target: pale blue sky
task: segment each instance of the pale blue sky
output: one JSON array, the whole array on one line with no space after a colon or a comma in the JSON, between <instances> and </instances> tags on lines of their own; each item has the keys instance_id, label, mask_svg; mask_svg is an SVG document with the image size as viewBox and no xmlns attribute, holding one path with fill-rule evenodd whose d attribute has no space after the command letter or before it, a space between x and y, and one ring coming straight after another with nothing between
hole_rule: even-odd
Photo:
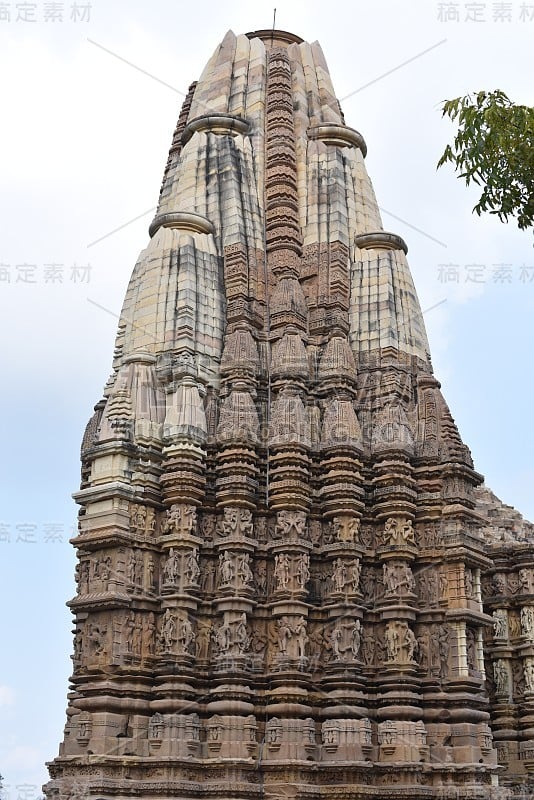
<instances>
[{"instance_id":1,"label":"pale blue sky","mask_svg":"<svg viewBox=\"0 0 534 800\"><path fill-rule=\"evenodd\" d=\"M46 776L42 762L55 756L62 736L72 641L70 619L64 604L73 594L74 552L66 542L77 517L71 495L79 481L78 451L83 429L110 371L117 315L136 255L146 243L151 213L89 248L89 244L154 207L182 96L103 51L103 46L183 92L197 76L228 28L238 33L272 25L273 6L265 2L146 3L93 0L89 22L70 20L72 2L64 2L64 22L44 22L45 2L35 0L36 23L17 21L17 2L11 2L12 19L0 21L0 52L3 124L0 128L3 230L0 261L11 282L0 282L3 352L1 518L11 541L0 541L2 632L0 672L0 762L9 800L33 800ZM516 101L532 104L530 49L534 20L521 19L522 2L511 1L512 22L492 20L498 3L484 3L485 23L466 21L466 2L448 5L459 12L460 21L439 22L440 4L430 0L354 2L278 2L277 25L322 44L339 98L369 84L342 103L348 124L360 130L368 143L367 165L382 210L385 228L403 235L423 310L442 303L425 315L435 371L476 465L499 496L534 520L533 432L531 422L534 279L533 234L470 214L476 195L454 178L450 168L436 172L435 165L452 129L437 109L440 101L472 90L502 88ZM45 265L57 264L64 283L45 283ZM494 268L500 264L511 265L511 282L494 282ZM486 266L482 283L466 282L471 264ZM33 284L18 281L24 264L34 264ZM442 281L442 265L448 265L457 281ZM73 270L74 265L91 265L89 277Z\"/></svg>"}]
</instances>

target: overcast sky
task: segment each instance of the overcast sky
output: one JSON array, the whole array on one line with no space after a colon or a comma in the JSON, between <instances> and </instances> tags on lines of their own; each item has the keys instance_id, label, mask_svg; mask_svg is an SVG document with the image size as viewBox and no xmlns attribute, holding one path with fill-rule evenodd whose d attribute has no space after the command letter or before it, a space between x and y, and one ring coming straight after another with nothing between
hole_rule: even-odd
<instances>
[{"instance_id":1,"label":"overcast sky","mask_svg":"<svg viewBox=\"0 0 534 800\"><path fill-rule=\"evenodd\" d=\"M77 517L71 496L79 481L79 445L84 427L109 375L117 320L127 283L139 251L145 246L172 134L184 94L229 28L238 33L272 26L272 2L212 2L196 3L95 0L91 3L0 2L2 236L0 242L0 295L3 350L0 601L3 617L0 668L0 766L9 800L33 800L47 777L43 762L55 756L62 736L72 641L70 617L64 604L74 593L74 551L67 542ZM277 2L276 26L321 42L348 125L360 130L368 144L367 166L381 207L385 228L404 236L427 327L434 367L461 433L487 483L503 499L534 520L532 401L534 262L532 234L471 213L477 193L466 189L449 167L436 172L435 165L453 130L438 111L441 100L476 90L502 88L514 101L532 105L531 82L534 3L439 3L428 0L356 2Z\"/></svg>"}]
</instances>

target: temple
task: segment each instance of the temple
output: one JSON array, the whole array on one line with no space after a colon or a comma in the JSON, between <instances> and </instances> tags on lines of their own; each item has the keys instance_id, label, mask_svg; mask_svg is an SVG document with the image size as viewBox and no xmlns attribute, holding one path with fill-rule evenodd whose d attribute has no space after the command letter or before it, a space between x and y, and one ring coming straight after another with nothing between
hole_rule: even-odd
<instances>
[{"instance_id":1,"label":"temple","mask_svg":"<svg viewBox=\"0 0 534 800\"><path fill-rule=\"evenodd\" d=\"M64 737L45 788L48 800L151 798L235 800L438 798L460 800L533 796L534 744L534 527L484 487L433 375L423 319L401 236L384 230L365 163L366 143L359 132L346 124L320 47L281 30L226 35L185 99L174 134L148 244L134 268L120 318L111 376L83 436L77 548L77 595L68 603L75 619L73 665Z\"/></svg>"}]
</instances>

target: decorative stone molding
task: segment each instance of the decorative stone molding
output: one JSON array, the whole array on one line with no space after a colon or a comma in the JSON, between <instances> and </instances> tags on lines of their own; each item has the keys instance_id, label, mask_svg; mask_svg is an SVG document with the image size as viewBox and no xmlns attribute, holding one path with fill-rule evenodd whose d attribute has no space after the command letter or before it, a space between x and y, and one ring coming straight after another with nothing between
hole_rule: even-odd
<instances>
[{"instance_id":1,"label":"decorative stone molding","mask_svg":"<svg viewBox=\"0 0 534 800\"><path fill-rule=\"evenodd\" d=\"M188 122L181 136L181 142L183 146L190 140L195 133L202 132L208 132L220 135L246 135L250 130L250 123L242 117L224 114L210 114L198 117Z\"/></svg>"},{"instance_id":2,"label":"decorative stone molding","mask_svg":"<svg viewBox=\"0 0 534 800\"><path fill-rule=\"evenodd\" d=\"M356 246L361 249L372 249L401 250L407 255L408 248L403 238L396 234L383 231L375 231L357 235L354 240Z\"/></svg>"},{"instance_id":3,"label":"decorative stone molding","mask_svg":"<svg viewBox=\"0 0 534 800\"><path fill-rule=\"evenodd\" d=\"M335 146L346 147L355 147L360 149L364 158L367 154L367 146L363 137L358 131L347 126L329 124L309 128L307 132L309 139L322 141L326 144Z\"/></svg>"},{"instance_id":4,"label":"decorative stone molding","mask_svg":"<svg viewBox=\"0 0 534 800\"><path fill-rule=\"evenodd\" d=\"M149 236L152 238L159 228L163 227L203 234L214 234L215 229L212 223L206 218L198 214L190 212L168 212L156 216L151 224L149 228Z\"/></svg>"}]
</instances>

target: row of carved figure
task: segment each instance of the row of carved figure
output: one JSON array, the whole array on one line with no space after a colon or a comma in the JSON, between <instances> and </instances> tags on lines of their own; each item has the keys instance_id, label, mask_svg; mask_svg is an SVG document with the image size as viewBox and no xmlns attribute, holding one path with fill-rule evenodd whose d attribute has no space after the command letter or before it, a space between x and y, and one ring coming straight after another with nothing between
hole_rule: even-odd
<instances>
[{"instance_id":1,"label":"row of carved figure","mask_svg":"<svg viewBox=\"0 0 534 800\"><path fill-rule=\"evenodd\" d=\"M516 571L512 571L507 573L497 572L490 576L485 576L482 581L482 595L484 599L489 599L496 596L510 596L530 594L534 594L534 569L530 567L522 567Z\"/></svg>"},{"instance_id":2,"label":"row of carved figure","mask_svg":"<svg viewBox=\"0 0 534 800\"><path fill-rule=\"evenodd\" d=\"M534 606L524 606L519 609L512 610L504 609L497 609L493 611L494 640L506 640L524 637L528 641L534 643Z\"/></svg>"},{"instance_id":3,"label":"row of carved figure","mask_svg":"<svg viewBox=\"0 0 534 800\"><path fill-rule=\"evenodd\" d=\"M527 657L515 659L503 658L498 658L493 662L492 669L493 674L488 673L491 694L503 696L510 698L513 694L522 695L526 693L534 693L534 658L528 655Z\"/></svg>"},{"instance_id":4,"label":"row of carved figure","mask_svg":"<svg viewBox=\"0 0 534 800\"><path fill-rule=\"evenodd\" d=\"M362 566L360 558L335 558L320 565L310 565L310 554L280 552L275 555L271 567L266 559L253 560L247 551L225 550L219 553L218 562L209 557L200 562L199 547L171 548L162 557L150 550L120 548L116 551L107 550L95 555L82 557L77 567L78 591L80 595L111 591L122 588L135 593L146 592L153 595L159 588L163 594L199 588L206 595L230 589L234 595L242 590L255 591L262 597L282 590L297 593L310 590L312 599L324 600L334 593L361 594L365 603L389 597L414 596L422 606L436 605L448 597L448 577L444 569L425 565L414 574L410 565L403 559L390 559L379 568L368 565ZM472 570L464 569L465 596L469 600L480 601ZM529 626L525 620L522 624L525 633L534 628L534 622Z\"/></svg>"},{"instance_id":5,"label":"row of carved figure","mask_svg":"<svg viewBox=\"0 0 534 800\"><path fill-rule=\"evenodd\" d=\"M153 659L158 656L168 658L184 656L204 662L211 658L231 666L229 659L247 656L241 667L260 667L267 658L273 668L289 661L312 670L320 670L325 664L339 661L356 663L362 666L406 664L445 678L449 672L450 632L446 625L419 626L415 633L404 620L390 621L384 626L365 626L350 612L326 624L310 623L300 614L286 614L267 623L254 622L243 612L225 612L223 619L215 624L203 619L193 622L185 612L167 608L158 625L155 614L130 611L121 619L114 618L111 622L91 620L78 625L74 649L74 662L77 669L105 664L107 659L114 663L139 662ZM476 632L467 627L466 642L467 664L474 675L478 669Z\"/></svg>"},{"instance_id":6,"label":"row of carved figure","mask_svg":"<svg viewBox=\"0 0 534 800\"><path fill-rule=\"evenodd\" d=\"M534 658L528 657L523 660L522 668L523 672L521 677L520 667L521 662L513 662L505 658L499 658L493 662L493 677L495 694L510 696L514 686L522 692L534 692ZM523 685L518 686L519 682Z\"/></svg>"},{"instance_id":7,"label":"row of carved figure","mask_svg":"<svg viewBox=\"0 0 534 800\"><path fill-rule=\"evenodd\" d=\"M412 521L408 518L392 517L386 520L380 533L371 526L362 526L359 517L347 515L336 516L329 520L308 519L306 512L295 510L280 510L275 517L258 516L254 518L250 509L226 506L221 517L208 513L198 514L195 506L177 503L161 514L158 527L156 513L152 507L130 503L130 530L141 538L153 538L159 526L160 535L200 535L206 540L211 541L217 538L256 539L261 542L276 540L295 541L306 539L316 546L332 544L336 542L359 542L367 548L385 546L416 545L415 532ZM432 548L441 546L441 535L438 525L429 524L420 531L420 545Z\"/></svg>"}]
</instances>

